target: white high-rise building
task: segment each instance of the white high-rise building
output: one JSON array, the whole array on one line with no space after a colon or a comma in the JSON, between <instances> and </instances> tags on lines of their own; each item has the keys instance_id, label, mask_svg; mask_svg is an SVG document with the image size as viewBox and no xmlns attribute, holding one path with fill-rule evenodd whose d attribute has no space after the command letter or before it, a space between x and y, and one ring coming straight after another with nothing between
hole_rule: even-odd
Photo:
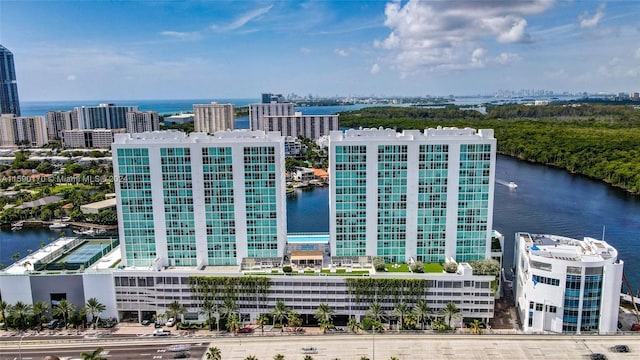
<instances>
[{"instance_id":1,"label":"white high-rise building","mask_svg":"<svg viewBox=\"0 0 640 360\"><path fill-rule=\"evenodd\" d=\"M125 129L75 129L71 130L62 130L62 138L64 147L69 148L110 148L114 138L114 132L123 132Z\"/></svg>"},{"instance_id":2,"label":"white high-rise building","mask_svg":"<svg viewBox=\"0 0 640 360\"><path fill-rule=\"evenodd\" d=\"M251 130L265 130L265 118L269 116L285 117L287 116L294 115L294 103L272 102L267 103L250 104L249 108L250 126Z\"/></svg>"},{"instance_id":3,"label":"white high-rise building","mask_svg":"<svg viewBox=\"0 0 640 360\"><path fill-rule=\"evenodd\" d=\"M283 136L297 137L302 136L309 139L316 140L323 136L329 135L331 131L339 130L338 121L340 115L304 115L300 112L296 112L292 115L272 116L263 116L261 125L265 131L280 131Z\"/></svg>"},{"instance_id":4,"label":"white high-rise building","mask_svg":"<svg viewBox=\"0 0 640 360\"><path fill-rule=\"evenodd\" d=\"M40 116L17 117L13 114L2 114L0 117L0 134L1 146L33 146L38 147L46 145L48 141L46 122L44 117Z\"/></svg>"},{"instance_id":5,"label":"white high-rise building","mask_svg":"<svg viewBox=\"0 0 640 360\"><path fill-rule=\"evenodd\" d=\"M153 111L134 111L126 114L126 132L131 133L146 132L155 131L159 130L159 117L157 112Z\"/></svg>"},{"instance_id":6,"label":"white high-rise building","mask_svg":"<svg viewBox=\"0 0 640 360\"><path fill-rule=\"evenodd\" d=\"M233 104L219 104L215 102L208 104L193 104L194 118L194 128L195 132L200 132L212 134L218 131L232 130L235 129L235 112Z\"/></svg>"},{"instance_id":7,"label":"white high-rise building","mask_svg":"<svg viewBox=\"0 0 640 360\"><path fill-rule=\"evenodd\" d=\"M74 110L69 111L67 110L62 110L60 111L48 111L46 115L47 115L47 127L49 139L54 139L58 140L62 139L62 131L67 130L78 129L78 125L77 112Z\"/></svg>"},{"instance_id":8,"label":"white high-rise building","mask_svg":"<svg viewBox=\"0 0 640 360\"><path fill-rule=\"evenodd\" d=\"M286 214L284 174L284 138L278 133L266 133L259 131L219 131L212 135L200 133L159 132L116 135L112 148L114 173L116 184L119 233L123 265L148 267L179 266L239 265L244 258L274 258L283 256L286 239Z\"/></svg>"},{"instance_id":9,"label":"white high-rise building","mask_svg":"<svg viewBox=\"0 0 640 360\"><path fill-rule=\"evenodd\" d=\"M516 305L524 332L575 333L596 332L602 334L617 333L619 307L624 263L619 259L617 250L604 241L586 237L582 241L560 236L517 233L515 240L514 266L516 270L513 282Z\"/></svg>"},{"instance_id":10,"label":"white high-rise building","mask_svg":"<svg viewBox=\"0 0 640 360\"><path fill-rule=\"evenodd\" d=\"M330 216L331 252L333 256L381 256L388 262L409 262L413 259L427 263L440 263L452 260L463 262L489 258L491 246L496 150L496 141L491 130L482 130L449 128L427 129L423 132L414 130L398 133L394 130L379 128L331 132L329 142L330 170Z\"/></svg>"}]
</instances>

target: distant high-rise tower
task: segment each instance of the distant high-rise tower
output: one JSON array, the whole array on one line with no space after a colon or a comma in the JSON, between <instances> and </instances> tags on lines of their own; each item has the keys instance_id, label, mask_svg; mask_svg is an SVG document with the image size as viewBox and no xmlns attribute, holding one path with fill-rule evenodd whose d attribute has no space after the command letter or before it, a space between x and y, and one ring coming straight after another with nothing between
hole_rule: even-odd
<instances>
[{"instance_id":1,"label":"distant high-rise tower","mask_svg":"<svg viewBox=\"0 0 640 360\"><path fill-rule=\"evenodd\" d=\"M0 117L0 146L45 146L48 142L47 131L45 118L41 116L21 117L17 117L12 114L5 114Z\"/></svg>"},{"instance_id":2,"label":"distant high-rise tower","mask_svg":"<svg viewBox=\"0 0 640 360\"><path fill-rule=\"evenodd\" d=\"M159 117L157 112L153 111L148 111L144 112L140 111L134 111L126 114L126 131L129 133L137 133L142 132L155 131L159 130Z\"/></svg>"},{"instance_id":3,"label":"distant high-rise tower","mask_svg":"<svg viewBox=\"0 0 640 360\"><path fill-rule=\"evenodd\" d=\"M428 263L440 263L451 259L461 262L490 258L493 209L496 145L492 130L445 128L444 129L408 130L398 134L394 129L368 129L331 132L329 144L331 182L330 187L330 227L332 256L381 256L388 262L407 262L411 259Z\"/></svg>"},{"instance_id":4,"label":"distant high-rise tower","mask_svg":"<svg viewBox=\"0 0 640 360\"><path fill-rule=\"evenodd\" d=\"M0 114L13 114L19 117L21 115L18 95L17 84L14 65L13 54L7 49L0 44Z\"/></svg>"},{"instance_id":5,"label":"distant high-rise tower","mask_svg":"<svg viewBox=\"0 0 640 360\"><path fill-rule=\"evenodd\" d=\"M79 129L113 129L126 128L127 113L138 111L138 106L118 106L114 104L104 103L97 106L86 106L76 107L75 110L77 113L78 123Z\"/></svg>"},{"instance_id":6,"label":"distant high-rise tower","mask_svg":"<svg viewBox=\"0 0 640 360\"><path fill-rule=\"evenodd\" d=\"M211 102L210 104L193 104L194 116L194 128L195 132L202 132L212 134L218 131L233 130L235 127L235 109L233 104L219 104L215 102Z\"/></svg>"},{"instance_id":7,"label":"distant high-rise tower","mask_svg":"<svg viewBox=\"0 0 640 360\"><path fill-rule=\"evenodd\" d=\"M61 110L59 111L49 111L46 113L47 123L47 128L49 139L62 139L62 132L66 130L78 129L78 123L77 112L74 110Z\"/></svg>"}]
</instances>

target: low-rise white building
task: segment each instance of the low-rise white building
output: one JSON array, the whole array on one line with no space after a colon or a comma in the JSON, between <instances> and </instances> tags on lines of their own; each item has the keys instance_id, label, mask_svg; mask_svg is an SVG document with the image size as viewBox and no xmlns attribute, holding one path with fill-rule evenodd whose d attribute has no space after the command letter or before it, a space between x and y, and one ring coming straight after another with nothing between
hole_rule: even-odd
<instances>
[{"instance_id":1,"label":"low-rise white building","mask_svg":"<svg viewBox=\"0 0 640 360\"><path fill-rule=\"evenodd\" d=\"M623 268L623 262L618 257L617 250L604 241L586 237L583 241L554 235L535 235L527 233L516 233L515 246L515 276L513 283L517 309L525 332L577 333L594 332L602 334L617 332L618 314Z\"/></svg>"}]
</instances>

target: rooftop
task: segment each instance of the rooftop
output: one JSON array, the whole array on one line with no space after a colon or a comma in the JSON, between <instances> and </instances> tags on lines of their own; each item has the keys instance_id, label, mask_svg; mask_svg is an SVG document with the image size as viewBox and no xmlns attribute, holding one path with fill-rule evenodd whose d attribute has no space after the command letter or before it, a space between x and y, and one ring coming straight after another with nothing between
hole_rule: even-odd
<instances>
[{"instance_id":1,"label":"rooftop","mask_svg":"<svg viewBox=\"0 0 640 360\"><path fill-rule=\"evenodd\" d=\"M617 250L603 240L586 237L582 240L559 236L555 235L541 234L517 233L517 237L524 245L529 252L533 256L563 260L567 261L590 262L598 262L617 258Z\"/></svg>"}]
</instances>

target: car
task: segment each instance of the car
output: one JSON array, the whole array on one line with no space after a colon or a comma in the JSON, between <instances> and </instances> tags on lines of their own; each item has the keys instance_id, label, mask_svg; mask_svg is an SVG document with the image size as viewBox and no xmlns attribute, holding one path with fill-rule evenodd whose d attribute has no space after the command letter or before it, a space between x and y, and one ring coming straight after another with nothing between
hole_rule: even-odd
<instances>
[{"instance_id":1,"label":"car","mask_svg":"<svg viewBox=\"0 0 640 360\"><path fill-rule=\"evenodd\" d=\"M60 320L54 319L47 324L47 328L52 330L56 328L58 325Z\"/></svg>"},{"instance_id":2,"label":"car","mask_svg":"<svg viewBox=\"0 0 640 360\"><path fill-rule=\"evenodd\" d=\"M630 348L626 345L616 345L611 348L611 351L621 353L626 353L630 352Z\"/></svg>"},{"instance_id":3,"label":"car","mask_svg":"<svg viewBox=\"0 0 640 360\"><path fill-rule=\"evenodd\" d=\"M181 351L183 352L176 352L173 357L175 359L183 358L187 358L191 355L187 352Z\"/></svg>"},{"instance_id":4,"label":"car","mask_svg":"<svg viewBox=\"0 0 640 360\"><path fill-rule=\"evenodd\" d=\"M165 324L165 326L171 327L175 325L175 322L176 324L175 318L171 317L173 318L169 318Z\"/></svg>"},{"instance_id":5,"label":"car","mask_svg":"<svg viewBox=\"0 0 640 360\"><path fill-rule=\"evenodd\" d=\"M154 329L153 336L170 336L171 334L172 333L168 330L159 329L155 330Z\"/></svg>"},{"instance_id":6,"label":"car","mask_svg":"<svg viewBox=\"0 0 640 360\"><path fill-rule=\"evenodd\" d=\"M302 350L304 354L317 354L317 349L314 347L303 347Z\"/></svg>"},{"instance_id":7,"label":"car","mask_svg":"<svg viewBox=\"0 0 640 360\"><path fill-rule=\"evenodd\" d=\"M605 360L607 359L605 355L600 353L594 353L590 355L590 359L593 360Z\"/></svg>"},{"instance_id":8,"label":"car","mask_svg":"<svg viewBox=\"0 0 640 360\"><path fill-rule=\"evenodd\" d=\"M640 324L636 323L633 323L631 327L631 331L640 331Z\"/></svg>"},{"instance_id":9,"label":"car","mask_svg":"<svg viewBox=\"0 0 640 360\"><path fill-rule=\"evenodd\" d=\"M150 320L146 319L142 321L141 324L141 325L146 326L150 325L151 321L150 323Z\"/></svg>"},{"instance_id":10,"label":"car","mask_svg":"<svg viewBox=\"0 0 640 360\"><path fill-rule=\"evenodd\" d=\"M236 333L240 334L247 333L252 333L253 331L253 329L249 327L244 327L239 329L238 330L237 328Z\"/></svg>"}]
</instances>

